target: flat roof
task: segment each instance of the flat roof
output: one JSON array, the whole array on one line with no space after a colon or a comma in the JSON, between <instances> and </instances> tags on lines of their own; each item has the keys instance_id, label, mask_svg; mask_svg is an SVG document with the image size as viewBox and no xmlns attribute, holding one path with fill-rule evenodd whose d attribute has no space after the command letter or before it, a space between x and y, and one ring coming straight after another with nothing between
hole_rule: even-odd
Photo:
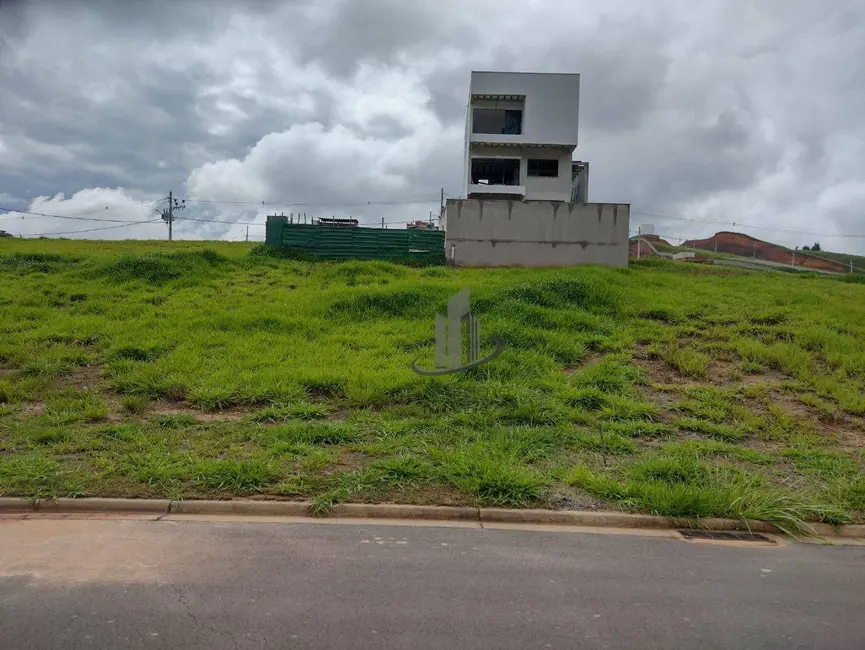
<instances>
[{"instance_id":1,"label":"flat roof","mask_svg":"<svg viewBox=\"0 0 865 650\"><path fill-rule=\"evenodd\" d=\"M524 71L505 71L499 70L495 71L485 70L472 70L470 74L515 74L538 75L549 75L572 76L579 76L581 73L542 72Z\"/></svg>"}]
</instances>

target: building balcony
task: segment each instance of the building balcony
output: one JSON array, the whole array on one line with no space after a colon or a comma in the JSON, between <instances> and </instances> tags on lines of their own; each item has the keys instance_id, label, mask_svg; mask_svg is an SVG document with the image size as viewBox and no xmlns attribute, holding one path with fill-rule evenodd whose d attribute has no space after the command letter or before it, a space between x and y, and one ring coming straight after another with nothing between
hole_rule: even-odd
<instances>
[{"instance_id":1,"label":"building balcony","mask_svg":"<svg viewBox=\"0 0 865 650\"><path fill-rule=\"evenodd\" d=\"M528 143L528 138L521 134L501 134L479 133L471 133L469 136L469 143L472 145L478 145L482 146L489 145L511 145L518 146Z\"/></svg>"},{"instance_id":2,"label":"building balcony","mask_svg":"<svg viewBox=\"0 0 865 650\"><path fill-rule=\"evenodd\" d=\"M526 189L524 185L485 184L468 184L468 196L480 198L483 197L496 197L501 196L516 199L521 199L525 197Z\"/></svg>"}]
</instances>

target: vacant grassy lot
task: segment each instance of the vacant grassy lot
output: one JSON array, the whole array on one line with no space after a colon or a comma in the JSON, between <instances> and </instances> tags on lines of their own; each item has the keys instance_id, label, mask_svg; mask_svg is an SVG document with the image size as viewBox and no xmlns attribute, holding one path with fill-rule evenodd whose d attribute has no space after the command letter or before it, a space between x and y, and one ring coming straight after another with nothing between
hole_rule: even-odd
<instances>
[{"instance_id":1,"label":"vacant grassy lot","mask_svg":"<svg viewBox=\"0 0 865 650\"><path fill-rule=\"evenodd\" d=\"M795 527L803 520L845 522L865 518L865 285L836 278L748 272L651 261L623 269L585 267L561 270L412 268L384 263L307 263L251 254L248 245L208 243L30 241L0 240L0 494L44 497L77 495L311 499L321 511L340 500L583 508L610 507L668 515L750 517ZM466 374L433 379L410 371L412 358L432 366L434 316L462 286L469 286L484 337L502 336L509 346L497 361Z\"/></svg>"}]
</instances>

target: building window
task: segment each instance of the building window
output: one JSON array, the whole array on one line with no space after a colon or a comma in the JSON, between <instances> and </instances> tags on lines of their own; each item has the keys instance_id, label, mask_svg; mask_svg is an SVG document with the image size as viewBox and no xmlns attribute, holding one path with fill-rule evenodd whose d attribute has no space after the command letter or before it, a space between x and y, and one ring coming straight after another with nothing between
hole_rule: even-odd
<instances>
[{"instance_id":1,"label":"building window","mask_svg":"<svg viewBox=\"0 0 865 650\"><path fill-rule=\"evenodd\" d=\"M520 135L522 132L522 110L510 109L497 109L473 108L472 132L478 134L497 134Z\"/></svg>"},{"instance_id":2,"label":"building window","mask_svg":"<svg viewBox=\"0 0 865 650\"><path fill-rule=\"evenodd\" d=\"M527 162L527 175L530 177L559 177L559 161L554 159L529 159Z\"/></svg>"},{"instance_id":3,"label":"building window","mask_svg":"<svg viewBox=\"0 0 865 650\"><path fill-rule=\"evenodd\" d=\"M505 185L516 186L520 184L520 159L474 158L472 158L471 163L471 183L483 185Z\"/></svg>"}]
</instances>

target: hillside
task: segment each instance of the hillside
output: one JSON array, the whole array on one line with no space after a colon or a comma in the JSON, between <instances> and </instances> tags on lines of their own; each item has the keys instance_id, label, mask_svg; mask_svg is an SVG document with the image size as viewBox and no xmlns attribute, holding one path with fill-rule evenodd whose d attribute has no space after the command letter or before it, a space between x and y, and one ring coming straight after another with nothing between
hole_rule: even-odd
<instances>
[{"instance_id":1,"label":"hillside","mask_svg":"<svg viewBox=\"0 0 865 650\"><path fill-rule=\"evenodd\" d=\"M854 273L865 273L865 257L844 253L837 253L822 251L811 251L806 253L807 255L824 259L845 265L849 269L850 261L852 260Z\"/></svg>"},{"instance_id":2,"label":"hillside","mask_svg":"<svg viewBox=\"0 0 865 650\"><path fill-rule=\"evenodd\" d=\"M312 500L317 511L347 501L628 509L668 515L755 518L795 528L804 520L849 521L865 517L865 345L865 285L832 276L769 274L650 260L622 269L583 267L564 269L488 269L414 268L379 262L310 263L250 254L252 245L203 242L94 242L0 239L0 495L226 498L237 495ZM431 379L411 372L412 359L432 366L435 313L445 313L447 297L468 285L484 337L501 336L508 345L497 361L464 374Z\"/></svg>"},{"instance_id":3,"label":"hillside","mask_svg":"<svg viewBox=\"0 0 865 650\"><path fill-rule=\"evenodd\" d=\"M835 261L829 257L813 255L808 252L796 251L740 233L728 232L718 232L713 236L705 239L685 241L683 247L730 254L742 257L817 270L839 273L848 273L849 269L847 261Z\"/></svg>"}]
</instances>

